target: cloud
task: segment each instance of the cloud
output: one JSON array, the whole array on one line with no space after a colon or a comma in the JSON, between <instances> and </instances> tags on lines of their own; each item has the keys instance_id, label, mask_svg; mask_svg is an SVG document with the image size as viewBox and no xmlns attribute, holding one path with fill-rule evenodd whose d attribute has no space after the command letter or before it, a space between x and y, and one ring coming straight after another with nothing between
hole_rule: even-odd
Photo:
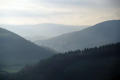
<instances>
[{"instance_id":1,"label":"cloud","mask_svg":"<svg viewBox=\"0 0 121 81\"><path fill-rule=\"evenodd\" d=\"M101 21L112 19L119 19L120 14L120 0L0 0L0 23L3 24L31 24L48 23L67 24L78 25L82 25L87 24L91 25Z\"/></svg>"},{"instance_id":2,"label":"cloud","mask_svg":"<svg viewBox=\"0 0 121 81\"><path fill-rule=\"evenodd\" d=\"M63 7L83 7L98 8L108 8L106 7L110 8L117 7L119 8L120 4L120 0L31 0L32 2L38 4L42 4L52 6L54 6L58 7L56 6L60 7L58 6Z\"/></svg>"}]
</instances>

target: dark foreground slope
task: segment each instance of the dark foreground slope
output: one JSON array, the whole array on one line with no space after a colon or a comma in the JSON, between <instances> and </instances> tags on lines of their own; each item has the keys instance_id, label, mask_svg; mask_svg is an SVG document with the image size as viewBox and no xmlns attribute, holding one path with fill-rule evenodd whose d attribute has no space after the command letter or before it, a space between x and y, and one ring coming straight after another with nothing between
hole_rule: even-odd
<instances>
[{"instance_id":1,"label":"dark foreground slope","mask_svg":"<svg viewBox=\"0 0 121 81\"><path fill-rule=\"evenodd\" d=\"M120 40L120 21L118 20L109 20L111 21L107 21L100 23L99 23L91 27L89 27L83 30L75 32L64 34L50 39L42 41L37 41L36 43L39 45L41 45L49 47L61 52L65 51L76 50L76 49L91 48L97 46L113 43L119 42Z\"/></svg>"},{"instance_id":2,"label":"dark foreground slope","mask_svg":"<svg viewBox=\"0 0 121 81\"><path fill-rule=\"evenodd\" d=\"M40 60L41 59L47 58L48 57L54 54L55 53L51 50L50 49L38 46L28 41L21 37L16 34L4 29L0 28L0 68L1 66L3 67L4 65L4 69L7 68L11 69L9 68L14 67L15 70L15 66L16 67L22 66L26 64L31 64Z\"/></svg>"},{"instance_id":3,"label":"dark foreground slope","mask_svg":"<svg viewBox=\"0 0 121 81\"><path fill-rule=\"evenodd\" d=\"M119 44L114 44L103 46L97 48L93 48L87 49L81 51L79 50L56 55L48 59L41 61L40 62L40 63L34 66L28 66L26 67L22 70L14 75L13 76L11 79L40 79L53 80L51 79L61 80L65 79L66 80L78 79L83 80L103 80L120 79L120 44L118 43Z\"/></svg>"}]
</instances>

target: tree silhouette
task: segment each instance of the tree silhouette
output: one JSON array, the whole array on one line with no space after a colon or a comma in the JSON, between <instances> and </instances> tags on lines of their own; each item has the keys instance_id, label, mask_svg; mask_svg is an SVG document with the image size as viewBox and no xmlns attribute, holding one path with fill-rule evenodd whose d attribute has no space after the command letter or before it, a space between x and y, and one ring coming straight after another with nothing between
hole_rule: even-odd
<instances>
[{"instance_id":1,"label":"tree silhouette","mask_svg":"<svg viewBox=\"0 0 121 81\"><path fill-rule=\"evenodd\" d=\"M47 59L45 59L41 60L38 64L30 66L30 65L25 67L20 71L16 73L13 75L11 75L12 77L8 79L23 79L36 80L34 79L40 80L38 79L45 80L113 80L111 79L115 80L120 79L120 44L118 43L114 44L111 44L98 47L90 48L85 48L84 50L68 51L70 52L60 53L55 55Z\"/></svg>"}]
</instances>

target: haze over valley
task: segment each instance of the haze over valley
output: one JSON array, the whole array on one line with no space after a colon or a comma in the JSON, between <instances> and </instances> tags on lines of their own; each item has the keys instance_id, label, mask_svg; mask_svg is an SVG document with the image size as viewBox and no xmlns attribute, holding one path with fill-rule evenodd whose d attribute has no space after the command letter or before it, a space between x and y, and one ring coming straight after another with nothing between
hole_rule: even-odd
<instances>
[{"instance_id":1,"label":"haze over valley","mask_svg":"<svg viewBox=\"0 0 121 81\"><path fill-rule=\"evenodd\" d=\"M0 80L120 80L120 0L0 0Z\"/></svg>"},{"instance_id":2,"label":"haze over valley","mask_svg":"<svg viewBox=\"0 0 121 81\"><path fill-rule=\"evenodd\" d=\"M67 33L76 31L84 29L88 27L89 26L84 25L86 26L77 26L69 25L55 24L51 24L47 23L49 24L45 23L47 24L43 24L31 25L1 25L1 28L4 28L13 32L25 38L26 39L31 41L34 42L38 40L43 40L51 38L57 36Z\"/></svg>"},{"instance_id":3,"label":"haze over valley","mask_svg":"<svg viewBox=\"0 0 121 81\"><path fill-rule=\"evenodd\" d=\"M36 44L44 46L51 48L53 48L58 51L60 52L64 52L72 50L81 49L93 47L112 43L120 42L120 37L119 39L120 31L120 21L118 20L111 20L109 21L105 21L90 27L84 29L79 31L69 33L65 34L52 38L51 38L47 40L42 40L42 41L40 40L36 41ZM110 28L110 32L109 30Z\"/></svg>"}]
</instances>

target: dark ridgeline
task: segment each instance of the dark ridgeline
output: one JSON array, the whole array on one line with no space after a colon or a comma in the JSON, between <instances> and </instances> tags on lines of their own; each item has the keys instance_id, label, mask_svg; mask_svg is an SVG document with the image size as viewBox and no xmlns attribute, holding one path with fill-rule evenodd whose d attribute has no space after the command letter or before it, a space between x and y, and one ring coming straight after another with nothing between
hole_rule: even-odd
<instances>
[{"instance_id":1,"label":"dark ridgeline","mask_svg":"<svg viewBox=\"0 0 121 81\"><path fill-rule=\"evenodd\" d=\"M30 79L53 80L109 80L113 79L115 80L120 79L120 44L118 43L114 44L112 44L99 47L92 48L88 49L89 48L82 50L72 51L61 54L59 54L55 55L50 58L43 60L42 60L36 65L31 66L27 66L24 68L19 72L15 74L13 74L11 78L8 79L27 79L32 80Z\"/></svg>"},{"instance_id":2,"label":"dark ridgeline","mask_svg":"<svg viewBox=\"0 0 121 81\"><path fill-rule=\"evenodd\" d=\"M60 52L68 51L73 50L88 48L91 48L97 46L113 43L120 42L120 20L111 20L109 21L105 21L101 23L99 23L95 25L84 29L79 31L65 34L52 38L51 38L47 40L37 41L36 43L39 45L46 46L56 50Z\"/></svg>"},{"instance_id":3,"label":"dark ridgeline","mask_svg":"<svg viewBox=\"0 0 121 81\"><path fill-rule=\"evenodd\" d=\"M53 55L55 52L47 48L41 47L36 45L31 42L28 41L16 34L4 29L0 28L0 67L4 67L4 69L10 70L12 68L13 68L12 70L16 70L20 68L21 67L22 67L26 64L32 64L37 62L41 59L48 58L48 57Z\"/></svg>"}]
</instances>

